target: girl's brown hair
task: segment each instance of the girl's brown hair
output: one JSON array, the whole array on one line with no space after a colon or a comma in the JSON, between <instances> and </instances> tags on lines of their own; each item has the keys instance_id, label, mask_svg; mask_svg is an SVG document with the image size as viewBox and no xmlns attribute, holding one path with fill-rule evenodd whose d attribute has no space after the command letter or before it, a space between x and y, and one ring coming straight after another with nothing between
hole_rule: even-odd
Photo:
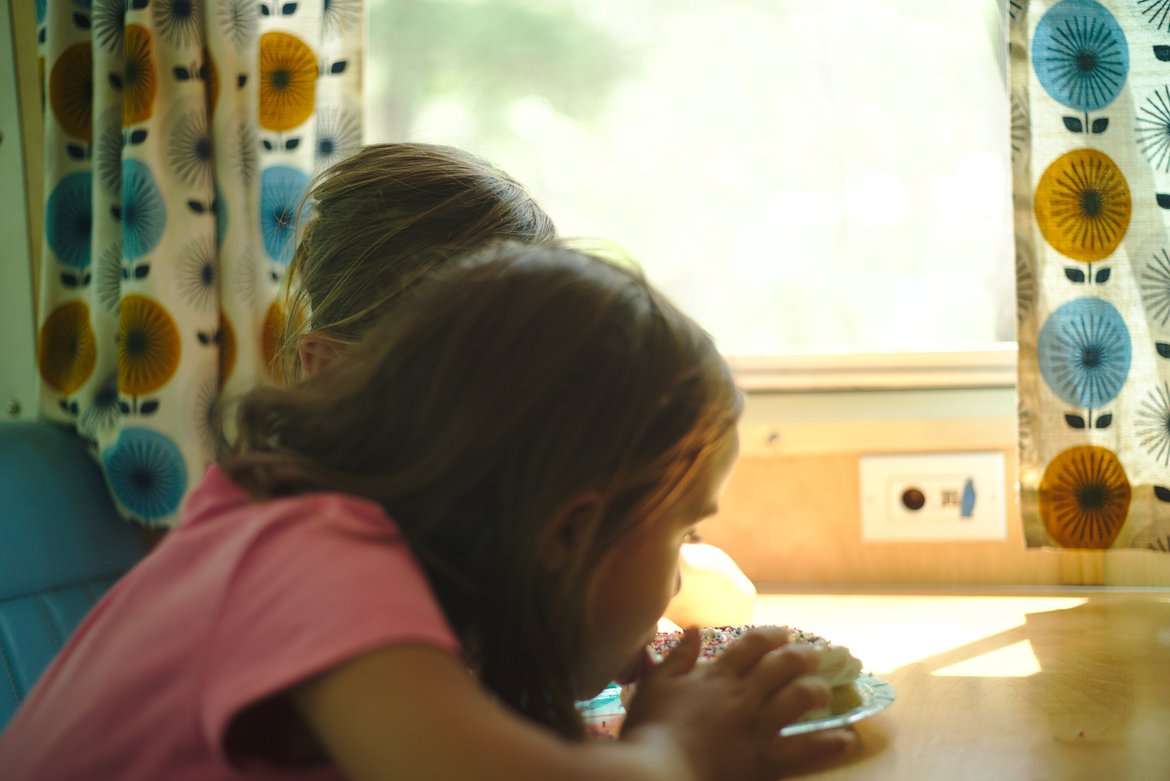
<instances>
[{"instance_id":1,"label":"girl's brown hair","mask_svg":"<svg viewBox=\"0 0 1170 781\"><path fill-rule=\"evenodd\" d=\"M286 381L299 380L303 371L297 352L303 335L313 331L343 345L355 342L386 306L450 255L500 238L534 243L555 237L553 222L519 183L482 159L454 147L416 143L369 144L318 176L307 196L301 238L284 278L280 370Z\"/></svg>"},{"instance_id":2,"label":"girl's brown hair","mask_svg":"<svg viewBox=\"0 0 1170 781\"><path fill-rule=\"evenodd\" d=\"M364 340L299 386L255 388L239 405L237 446L222 462L228 473L258 499L324 489L347 492L380 502L408 538L482 682L515 709L571 737L583 732L574 704L587 586L604 555L629 532L683 493L728 440L741 411L741 395L710 337L635 272L560 244L528 245L505 243L443 267L378 321ZM539 566L538 547L547 522L568 502L587 493L602 498L567 569L550 576Z\"/></svg>"}]
</instances>

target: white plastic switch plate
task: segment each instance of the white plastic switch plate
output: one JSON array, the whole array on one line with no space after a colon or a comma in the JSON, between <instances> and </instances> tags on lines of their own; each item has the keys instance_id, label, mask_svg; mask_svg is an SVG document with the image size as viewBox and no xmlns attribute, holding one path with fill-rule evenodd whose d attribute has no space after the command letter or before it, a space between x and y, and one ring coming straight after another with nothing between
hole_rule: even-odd
<instances>
[{"instance_id":1,"label":"white plastic switch plate","mask_svg":"<svg viewBox=\"0 0 1170 781\"><path fill-rule=\"evenodd\" d=\"M1005 455L1000 451L974 451L903 454L864 454L860 459L862 541L1006 540Z\"/></svg>"}]
</instances>

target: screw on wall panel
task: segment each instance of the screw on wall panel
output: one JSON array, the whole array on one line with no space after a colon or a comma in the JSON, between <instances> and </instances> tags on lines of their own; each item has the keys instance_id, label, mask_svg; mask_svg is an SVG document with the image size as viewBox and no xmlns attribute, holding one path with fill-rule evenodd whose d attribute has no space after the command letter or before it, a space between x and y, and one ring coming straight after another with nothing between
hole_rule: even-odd
<instances>
[{"instance_id":1,"label":"screw on wall panel","mask_svg":"<svg viewBox=\"0 0 1170 781\"><path fill-rule=\"evenodd\" d=\"M8 415L11 417L17 417L21 414L22 407L18 399L11 399L8 403L7 407Z\"/></svg>"},{"instance_id":2,"label":"screw on wall panel","mask_svg":"<svg viewBox=\"0 0 1170 781\"><path fill-rule=\"evenodd\" d=\"M773 431L766 436L766 444L771 448L773 455L776 455L778 447L781 441L781 436L779 432Z\"/></svg>"}]
</instances>

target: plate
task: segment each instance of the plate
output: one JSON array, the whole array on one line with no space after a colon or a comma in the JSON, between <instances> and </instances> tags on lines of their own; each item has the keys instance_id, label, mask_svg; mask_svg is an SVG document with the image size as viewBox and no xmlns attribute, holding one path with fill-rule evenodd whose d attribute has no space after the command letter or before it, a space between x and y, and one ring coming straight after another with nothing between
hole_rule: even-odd
<instances>
[{"instance_id":1,"label":"plate","mask_svg":"<svg viewBox=\"0 0 1170 781\"><path fill-rule=\"evenodd\" d=\"M895 691L891 684L877 677L863 674L858 677L856 684L862 700L861 704L850 710L822 718L796 722L781 729L779 734L784 737L827 729L844 727L879 713L891 705L895 699Z\"/></svg>"},{"instance_id":2,"label":"plate","mask_svg":"<svg viewBox=\"0 0 1170 781\"><path fill-rule=\"evenodd\" d=\"M888 708L895 701L895 691L891 684L875 676L860 674L856 682L862 702L851 710L817 719L796 722L781 729L779 734L785 737L822 730L845 727L872 716ZM621 701L621 687L616 684L611 684L591 700L578 702L577 707L583 718L589 731L594 735L617 737L625 714Z\"/></svg>"}]
</instances>

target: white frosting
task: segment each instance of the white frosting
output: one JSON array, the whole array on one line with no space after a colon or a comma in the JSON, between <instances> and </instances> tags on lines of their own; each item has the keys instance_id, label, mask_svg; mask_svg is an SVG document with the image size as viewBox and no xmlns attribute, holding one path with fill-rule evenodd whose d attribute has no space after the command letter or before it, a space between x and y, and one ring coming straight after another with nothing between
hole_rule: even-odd
<instances>
[{"instance_id":1,"label":"white frosting","mask_svg":"<svg viewBox=\"0 0 1170 781\"><path fill-rule=\"evenodd\" d=\"M827 646L820 649L820 659L816 673L831 688L848 684L856 681L861 671L862 664L845 646Z\"/></svg>"}]
</instances>

